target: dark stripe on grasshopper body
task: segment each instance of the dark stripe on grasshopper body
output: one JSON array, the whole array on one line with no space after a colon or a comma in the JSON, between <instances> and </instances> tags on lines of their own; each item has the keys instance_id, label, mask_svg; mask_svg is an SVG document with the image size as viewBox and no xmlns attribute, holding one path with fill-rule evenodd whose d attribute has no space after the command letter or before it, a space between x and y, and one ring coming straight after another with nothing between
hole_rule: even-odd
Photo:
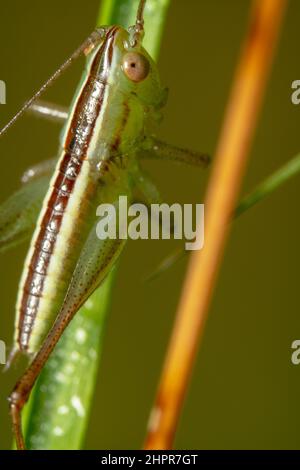
<instances>
[{"instance_id":1,"label":"dark stripe on grasshopper body","mask_svg":"<svg viewBox=\"0 0 300 470\"><path fill-rule=\"evenodd\" d=\"M25 280L23 284L22 295L19 305L19 319L17 329L17 342L20 350L27 350L30 337L40 304L40 300L43 296L45 281L47 277L50 260L53 254L64 216L77 179L80 174L83 162L86 157L87 150L94 131L96 121L101 111L108 76L111 63L114 38L117 28L113 27L107 31L106 37L99 50L95 55L88 77L76 104L65 140L63 144L64 151L57 168L55 177L50 191L46 197L46 208L39 223L38 232L33 243L33 248L28 266ZM100 81L100 92L97 99L93 98L95 80Z\"/></svg>"}]
</instances>

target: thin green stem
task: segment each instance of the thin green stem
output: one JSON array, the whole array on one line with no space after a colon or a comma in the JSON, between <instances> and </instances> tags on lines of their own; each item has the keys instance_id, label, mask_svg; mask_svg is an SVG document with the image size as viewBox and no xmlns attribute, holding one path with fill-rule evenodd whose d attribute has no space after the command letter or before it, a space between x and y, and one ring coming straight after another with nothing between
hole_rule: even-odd
<instances>
[{"instance_id":1,"label":"thin green stem","mask_svg":"<svg viewBox=\"0 0 300 470\"><path fill-rule=\"evenodd\" d=\"M268 177L240 201L234 212L234 218L236 218L261 201L278 189L291 178L300 173L300 154L297 155L280 168L273 173ZM188 254L184 249L180 247L165 258L160 263L146 278L145 281L152 281L179 261Z\"/></svg>"},{"instance_id":2,"label":"thin green stem","mask_svg":"<svg viewBox=\"0 0 300 470\"><path fill-rule=\"evenodd\" d=\"M235 211L235 217L237 217L268 196L277 189L281 186L292 177L300 172L300 154L298 154L287 163L280 168L268 177L260 184L248 195L243 198L238 205Z\"/></svg>"},{"instance_id":3,"label":"thin green stem","mask_svg":"<svg viewBox=\"0 0 300 470\"><path fill-rule=\"evenodd\" d=\"M166 16L170 0L147 0L144 11L145 29L145 37L143 41L143 45L153 58L156 59L158 55L165 24ZM139 0L103 0L102 6L98 20L98 24L119 24L126 28L135 23L137 11L139 4Z\"/></svg>"}]
</instances>

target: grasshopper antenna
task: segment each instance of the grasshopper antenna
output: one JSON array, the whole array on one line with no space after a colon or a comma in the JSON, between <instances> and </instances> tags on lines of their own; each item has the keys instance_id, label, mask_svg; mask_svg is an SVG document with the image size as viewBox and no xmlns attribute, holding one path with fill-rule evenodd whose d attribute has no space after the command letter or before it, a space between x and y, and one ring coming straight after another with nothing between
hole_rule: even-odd
<instances>
[{"instance_id":1,"label":"grasshopper antenna","mask_svg":"<svg viewBox=\"0 0 300 470\"><path fill-rule=\"evenodd\" d=\"M103 28L98 28L84 41L80 47L76 49L74 53L65 61L41 87L22 107L14 116L0 131L0 137L21 117L28 108L30 108L34 101L38 99L49 86L53 84L53 83L75 60L83 54L88 55L91 50L104 38L105 32Z\"/></svg>"},{"instance_id":2,"label":"grasshopper antenna","mask_svg":"<svg viewBox=\"0 0 300 470\"><path fill-rule=\"evenodd\" d=\"M144 25L144 10L146 2L146 0L140 0L140 1L137 13L136 21L136 25L139 24Z\"/></svg>"},{"instance_id":3,"label":"grasshopper antenna","mask_svg":"<svg viewBox=\"0 0 300 470\"><path fill-rule=\"evenodd\" d=\"M136 20L135 25L129 28L129 32L131 33L130 44L131 47L134 47L141 43L144 35L144 12L146 1L147 0L140 0L137 12Z\"/></svg>"}]
</instances>

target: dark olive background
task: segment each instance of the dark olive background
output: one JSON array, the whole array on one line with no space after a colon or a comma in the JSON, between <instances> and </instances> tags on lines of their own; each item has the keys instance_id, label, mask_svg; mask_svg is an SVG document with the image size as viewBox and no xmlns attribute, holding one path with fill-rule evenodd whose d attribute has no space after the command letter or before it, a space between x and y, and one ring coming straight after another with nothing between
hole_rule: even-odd
<instances>
[{"instance_id":1,"label":"dark olive background","mask_svg":"<svg viewBox=\"0 0 300 470\"><path fill-rule=\"evenodd\" d=\"M291 364L291 342L300 337L299 292L299 175L266 200L245 214L234 224L212 305L206 331L179 426L176 442L178 448L299 448L300 400L300 368ZM174 316L186 265L184 260L152 283L144 283L143 279L177 244L167 241L128 242L120 265L105 339L104 350L85 448L139 448L143 440L148 416ZM174 143L214 153L250 4L248 0L172 0L158 64L163 82L170 87L170 94L159 136ZM45 1L0 2L0 78L7 83L7 104L0 107L1 127L94 27L99 1ZM299 42L300 1L291 0L257 132L243 189L247 191L300 150L299 126L300 108L291 104L291 81L300 79ZM29 165L56 154L60 127L26 116L0 142L1 167L0 176L0 200L4 199L18 187L21 174ZM202 202L208 172L155 161L144 164L157 182L167 201ZM10 343L13 331L14 307L18 281L26 249L25 245L1 257L0 338ZM0 448L9 448L11 438L6 399L18 371L1 376L0 401ZM64 104L69 103L83 64L80 60L47 94L47 99Z\"/></svg>"}]
</instances>

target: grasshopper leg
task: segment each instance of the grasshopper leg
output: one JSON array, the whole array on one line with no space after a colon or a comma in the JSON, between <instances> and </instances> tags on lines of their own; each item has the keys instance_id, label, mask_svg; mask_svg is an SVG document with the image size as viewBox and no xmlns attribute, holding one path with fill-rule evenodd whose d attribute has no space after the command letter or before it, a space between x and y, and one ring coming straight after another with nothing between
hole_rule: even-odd
<instances>
[{"instance_id":1,"label":"grasshopper leg","mask_svg":"<svg viewBox=\"0 0 300 470\"><path fill-rule=\"evenodd\" d=\"M149 175L143 170L139 169L134 172L132 176L134 181L135 195L135 199L139 201L144 203L149 206L152 204L162 204L162 199L160 193L157 187Z\"/></svg>"},{"instance_id":2,"label":"grasshopper leg","mask_svg":"<svg viewBox=\"0 0 300 470\"><path fill-rule=\"evenodd\" d=\"M167 160L200 167L205 167L209 165L211 159L209 155L196 152L183 148L179 148L159 140L154 137L146 138L139 153L139 159L156 159ZM143 196L143 200L148 206L152 203L160 203L160 196L154 184L148 176L144 172L139 169L134 178L135 186L142 195ZM147 278L147 280L153 279L166 270L184 256L185 250L181 248L163 260L160 264ZM174 224L171 228L174 233L175 228Z\"/></svg>"},{"instance_id":3,"label":"grasshopper leg","mask_svg":"<svg viewBox=\"0 0 300 470\"><path fill-rule=\"evenodd\" d=\"M142 203L146 205L148 209L148 213L151 213L151 204L163 204L163 200L157 187L150 176L143 170L139 168L133 175L134 185L134 190L135 202ZM164 229L160 215L158 219L153 221L153 222L159 225L163 233ZM171 235L175 232L175 227L174 220L172 220L170 226Z\"/></svg>"},{"instance_id":4,"label":"grasshopper leg","mask_svg":"<svg viewBox=\"0 0 300 470\"><path fill-rule=\"evenodd\" d=\"M0 205L0 252L4 251L22 242L30 236L35 226L37 218L42 206L42 203L49 185L49 181L51 172L47 172L45 168L43 172L39 174L30 170L25 173L27 179L23 179L24 185Z\"/></svg>"},{"instance_id":5,"label":"grasshopper leg","mask_svg":"<svg viewBox=\"0 0 300 470\"><path fill-rule=\"evenodd\" d=\"M68 117L68 108L55 104L46 101L36 100L28 109L28 113L45 119L51 121L60 123L64 123Z\"/></svg>"},{"instance_id":6,"label":"grasshopper leg","mask_svg":"<svg viewBox=\"0 0 300 470\"><path fill-rule=\"evenodd\" d=\"M209 155L174 146L157 139L154 137L146 138L140 153L140 158L147 159L155 159L168 160L200 167L206 167L210 163L210 159Z\"/></svg>"},{"instance_id":7,"label":"grasshopper leg","mask_svg":"<svg viewBox=\"0 0 300 470\"><path fill-rule=\"evenodd\" d=\"M28 182L41 177L48 176L50 177L54 170L57 162L57 157L54 158L45 160L27 169L23 174L21 178L21 182L24 183L28 183Z\"/></svg>"}]
</instances>

